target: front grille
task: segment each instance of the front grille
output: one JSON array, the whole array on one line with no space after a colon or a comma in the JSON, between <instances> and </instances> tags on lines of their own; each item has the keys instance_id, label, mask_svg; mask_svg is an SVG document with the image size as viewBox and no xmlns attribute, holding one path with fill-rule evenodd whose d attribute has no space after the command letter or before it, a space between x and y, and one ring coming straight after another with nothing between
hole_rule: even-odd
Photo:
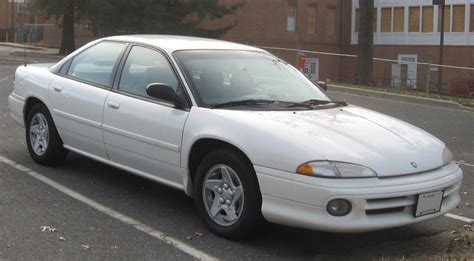
<instances>
[{"instance_id":1,"label":"front grille","mask_svg":"<svg viewBox=\"0 0 474 261\"><path fill-rule=\"evenodd\" d=\"M398 197L387 198L383 198L367 199L365 211L367 215L376 215L393 213L405 211L405 210L412 211L416 203L416 201L418 194L409 195ZM444 190L443 200L450 196L458 190L461 184L456 184L439 190Z\"/></svg>"}]
</instances>

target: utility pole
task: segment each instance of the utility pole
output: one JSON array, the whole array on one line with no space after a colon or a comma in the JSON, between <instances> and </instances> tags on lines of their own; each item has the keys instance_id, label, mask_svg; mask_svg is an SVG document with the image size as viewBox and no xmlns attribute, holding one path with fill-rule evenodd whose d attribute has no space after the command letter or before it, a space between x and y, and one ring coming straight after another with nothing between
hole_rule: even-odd
<instances>
[{"instance_id":1,"label":"utility pole","mask_svg":"<svg viewBox=\"0 0 474 261\"><path fill-rule=\"evenodd\" d=\"M441 18L441 27L440 42L439 59L438 76L438 93L442 93L443 73L443 68L442 66L444 62L444 43L445 23L445 0L441 0L440 2L441 2L439 6L437 7L441 6L442 11Z\"/></svg>"}]
</instances>

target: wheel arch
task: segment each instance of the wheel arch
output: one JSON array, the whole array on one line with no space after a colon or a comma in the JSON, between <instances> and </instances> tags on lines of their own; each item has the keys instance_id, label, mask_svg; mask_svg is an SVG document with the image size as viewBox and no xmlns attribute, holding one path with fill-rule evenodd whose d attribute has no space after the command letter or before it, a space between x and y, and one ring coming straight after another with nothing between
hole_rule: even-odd
<instances>
[{"instance_id":1,"label":"wheel arch","mask_svg":"<svg viewBox=\"0 0 474 261\"><path fill-rule=\"evenodd\" d=\"M227 149L239 154L253 167L252 161L248 155L241 149L237 146L226 141L216 138L200 138L193 143L189 151L189 155L187 156L187 160L186 167L188 171L187 178L185 186L186 194L192 197L194 186L194 181L197 169L202 160L206 155L212 151L219 149Z\"/></svg>"},{"instance_id":2,"label":"wheel arch","mask_svg":"<svg viewBox=\"0 0 474 261\"><path fill-rule=\"evenodd\" d=\"M38 103L43 105L49 110L48 106L40 99L34 96L29 96L31 97L26 98L25 103L23 110L23 120L26 125L26 122L28 115L29 112L34 105L38 104ZM51 115L51 112L50 113Z\"/></svg>"}]
</instances>

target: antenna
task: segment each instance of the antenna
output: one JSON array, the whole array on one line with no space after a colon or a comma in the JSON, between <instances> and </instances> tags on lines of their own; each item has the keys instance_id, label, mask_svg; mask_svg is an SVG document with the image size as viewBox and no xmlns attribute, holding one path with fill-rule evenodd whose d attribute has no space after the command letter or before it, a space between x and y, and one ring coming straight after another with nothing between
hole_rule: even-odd
<instances>
[{"instance_id":1,"label":"antenna","mask_svg":"<svg viewBox=\"0 0 474 261\"><path fill-rule=\"evenodd\" d=\"M24 41L24 65L26 68L27 64L27 50L26 52L27 46L27 41L29 34L29 30L27 30L26 37L26 39Z\"/></svg>"}]
</instances>

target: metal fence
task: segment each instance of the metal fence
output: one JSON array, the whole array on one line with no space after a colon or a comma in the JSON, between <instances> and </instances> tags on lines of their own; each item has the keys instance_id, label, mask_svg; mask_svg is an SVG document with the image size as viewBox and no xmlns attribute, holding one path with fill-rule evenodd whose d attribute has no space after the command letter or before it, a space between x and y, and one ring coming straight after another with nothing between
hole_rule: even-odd
<instances>
[{"instance_id":1,"label":"metal fence","mask_svg":"<svg viewBox=\"0 0 474 261\"><path fill-rule=\"evenodd\" d=\"M418 55L407 55L400 56L398 60L374 57L374 66L373 71L375 87L394 88L407 91L430 92L468 97L474 97L474 68L459 66L441 65L427 61L418 61ZM313 81L317 81L322 80L337 83L354 85L357 81L356 77L357 55L325 52L267 46L257 46L267 50L299 68ZM439 73L443 73L443 81L440 87L438 80Z\"/></svg>"}]
</instances>

